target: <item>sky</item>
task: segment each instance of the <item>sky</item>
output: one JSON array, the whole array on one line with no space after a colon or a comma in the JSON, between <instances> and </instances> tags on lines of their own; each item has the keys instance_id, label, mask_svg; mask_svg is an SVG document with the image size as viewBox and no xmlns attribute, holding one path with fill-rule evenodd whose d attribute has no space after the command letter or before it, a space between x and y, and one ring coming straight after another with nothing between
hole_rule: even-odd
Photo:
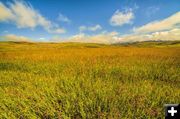
<instances>
[{"instance_id":1,"label":"sky","mask_svg":"<svg viewBox=\"0 0 180 119\"><path fill-rule=\"evenodd\" d=\"M160 40L180 40L180 0L0 0L0 40L26 41L49 42L81 42L104 43L129 42L139 41Z\"/></svg>"}]
</instances>

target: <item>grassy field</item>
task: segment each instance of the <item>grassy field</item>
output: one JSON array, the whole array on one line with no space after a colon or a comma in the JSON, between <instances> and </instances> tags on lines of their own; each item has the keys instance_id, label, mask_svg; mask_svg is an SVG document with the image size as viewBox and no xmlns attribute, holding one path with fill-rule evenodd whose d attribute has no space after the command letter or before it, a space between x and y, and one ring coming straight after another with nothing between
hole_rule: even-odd
<instances>
[{"instance_id":1,"label":"grassy field","mask_svg":"<svg viewBox=\"0 0 180 119\"><path fill-rule=\"evenodd\" d=\"M0 44L0 118L7 118L11 119L18 118L24 119L25 118L40 118L79 119L83 118L94 119L98 118L119 119L125 118L129 119L136 118L164 118L164 103L180 103L180 44L170 44L161 45L155 43L149 48L147 44L143 48L143 44L139 45L127 45L123 46L115 45L86 44L70 43L64 43L60 44L52 43L28 43L2 42Z\"/></svg>"}]
</instances>

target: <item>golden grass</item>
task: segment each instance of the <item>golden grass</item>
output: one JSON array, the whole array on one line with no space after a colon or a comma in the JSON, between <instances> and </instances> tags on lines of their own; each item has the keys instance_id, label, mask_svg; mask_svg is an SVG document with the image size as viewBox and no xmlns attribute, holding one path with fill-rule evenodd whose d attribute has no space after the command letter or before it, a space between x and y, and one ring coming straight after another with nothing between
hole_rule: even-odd
<instances>
[{"instance_id":1,"label":"golden grass","mask_svg":"<svg viewBox=\"0 0 180 119\"><path fill-rule=\"evenodd\" d=\"M0 46L0 118L66 118L111 118L115 119L124 118L164 118L164 109L163 105L166 103L180 103L180 47L164 47L160 48L154 47L149 48L137 47L126 47L92 44L70 44L66 43L62 44L32 43L1 43Z\"/></svg>"}]
</instances>

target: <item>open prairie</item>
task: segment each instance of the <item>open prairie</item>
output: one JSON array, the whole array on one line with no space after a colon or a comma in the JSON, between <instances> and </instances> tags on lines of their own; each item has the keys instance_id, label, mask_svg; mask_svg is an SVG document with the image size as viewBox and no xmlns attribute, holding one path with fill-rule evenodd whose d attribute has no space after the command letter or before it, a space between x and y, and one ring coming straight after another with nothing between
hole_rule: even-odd
<instances>
[{"instance_id":1,"label":"open prairie","mask_svg":"<svg viewBox=\"0 0 180 119\"><path fill-rule=\"evenodd\" d=\"M0 45L0 118L7 118L11 119L16 118L57 118L62 119L74 118L78 119L83 118L107 118L111 119L130 118L164 118L164 104L169 103L180 103L180 48L179 44L160 44L156 45L156 43L149 45L138 44L134 45L110 45L92 44L70 43L39 43L1 42Z\"/></svg>"}]
</instances>

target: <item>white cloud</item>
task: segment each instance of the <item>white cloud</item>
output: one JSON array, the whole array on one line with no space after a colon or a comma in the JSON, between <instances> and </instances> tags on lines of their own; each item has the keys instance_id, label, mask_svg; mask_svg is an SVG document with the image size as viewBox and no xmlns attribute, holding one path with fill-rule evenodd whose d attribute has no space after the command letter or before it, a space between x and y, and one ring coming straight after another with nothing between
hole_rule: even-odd
<instances>
[{"instance_id":1,"label":"white cloud","mask_svg":"<svg viewBox=\"0 0 180 119\"><path fill-rule=\"evenodd\" d=\"M102 29L102 27L98 24L94 26L87 28L91 31L96 31Z\"/></svg>"},{"instance_id":2,"label":"white cloud","mask_svg":"<svg viewBox=\"0 0 180 119\"><path fill-rule=\"evenodd\" d=\"M165 41L169 40L173 40L172 41L176 40L180 40L180 29L178 29L174 28L174 29L167 31L156 32L151 34L153 36L151 36L153 40L167 40Z\"/></svg>"},{"instance_id":3,"label":"white cloud","mask_svg":"<svg viewBox=\"0 0 180 119\"><path fill-rule=\"evenodd\" d=\"M101 30L103 28L98 24L97 24L93 26L80 26L79 28L80 32L87 31L94 31Z\"/></svg>"},{"instance_id":4,"label":"white cloud","mask_svg":"<svg viewBox=\"0 0 180 119\"><path fill-rule=\"evenodd\" d=\"M132 24L132 20L134 19L134 14L132 10L133 9L126 9L125 11L121 11L117 10L113 15L110 20L110 24L113 26L121 26L125 24Z\"/></svg>"},{"instance_id":5,"label":"white cloud","mask_svg":"<svg viewBox=\"0 0 180 119\"><path fill-rule=\"evenodd\" d=\"M8 41L14 41L23 42L21 41L26 42L29 41L27 42L31 41L31 39L23 36L18 36L13 34L10 34L6 35L2 37L1 36L1 40Z\"/></svg>"},{"instance_id":6,"label":"white cloud","mask_svg":"<svg viewBox=\"0 0 180 119\"><path fill-rule=\"evenodd\" d=\"M122 39L118 42L134 42L139 41L137 42L142 41L160 41L158 40L163 41L173 41L180 40L180 29L175 28L171 30L157 32L146 34L133 34L126 36L122 37Z\"/></svg>"},{"instance_id":7,"label":"white cloud","mask_svg":"<svg viewBox=\"0 0 180 119\"><path fill-rule=\"evenodd\" d=\"M110 33L106 33L94 35L86 35L82 33L75 35L67 39L66 42L76 42L91 43L102 43L107 44L114 43L118 41L119 41L118 33L116 32L108 32Z\"/></svg>"},{"instance_id":8,"label":"white cloud","mask_svg":"<svg viewBox=\"0 0 180 119\"><path fill-rule=\"evenodd\" d=\"M72 22L71 21L69 18L60 13L59 14L57 20L60 21L68 23Z\"/></svg>"},{"instance_id":9,"label":"white cloud","mask_svg":"<svg viewBox=\"0 0 180 119\"><path fill-rule=\"evenodd\" d=\"M0 1L0 21L2 21L6 22L6 20L8 20L12 18L13 17L13 13L12 15L11 9L10 11L7 7L6 9L6 5L5 7Z\"/></svg>"},{"instance_id":10,"label":"white cloud","mask_svg":"<svg viewBox=\"0 0 180 119\"><path fill-rule=\"evenodd\" d=\"M180 12L178 12L169 17L165 19L158 21L154 21L144 25L140 27L134 29L134 32L139 33L148 33L160 31L169 30L176 28L180 28Z\"/></svg>"},{"instance_id":11,"label":"white cloud","mask_svg":"<svg viewBox=\"0 0 180 119\"><path fill-rule=\"evenodd\" d=\"M30 28L32 29L38 26L40 26L44 28L47 31L51 33L63 33L66 31L62 28L61 28L50 21L48 20L44 17L36 10L30 5L25 3L26 2L14 1L14 3L10 3L9 6L2 5L4 4L0 2L0 21L3 22L10 22L14 24L19 28Z\"/></svg>"},{"instance_id":12,"label":"white cloud","mask_svg":"<svg viewBox=\"0 0 180 119\"><path fill-rule=\"evenodd\" d=\"M38 39L42 40L45 40L47 38L42 37Z\"/></svg>"}]
</instances>

